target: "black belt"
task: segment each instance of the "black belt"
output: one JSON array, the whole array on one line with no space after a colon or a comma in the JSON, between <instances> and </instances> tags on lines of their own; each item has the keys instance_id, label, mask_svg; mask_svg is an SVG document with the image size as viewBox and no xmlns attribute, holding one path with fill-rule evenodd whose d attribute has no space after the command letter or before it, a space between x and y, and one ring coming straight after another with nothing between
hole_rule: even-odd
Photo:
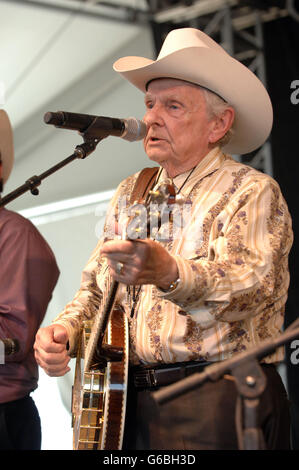
<instances>
[{"instance_id":1,"label":"black belt","mask_svg":"<svg viewBox=\"0 0 299 470\"><path fill-rule=\"evenodd\" d=\"M211 364L210 362L191 362L189 363L182 363L170 364L165 367L166 365L149 367L139 366L132 368L132 372L134 385L137 389L146 389L169 385L178 381L196 372L200 372L207 366Z\"/></svg>"}]
</instances>

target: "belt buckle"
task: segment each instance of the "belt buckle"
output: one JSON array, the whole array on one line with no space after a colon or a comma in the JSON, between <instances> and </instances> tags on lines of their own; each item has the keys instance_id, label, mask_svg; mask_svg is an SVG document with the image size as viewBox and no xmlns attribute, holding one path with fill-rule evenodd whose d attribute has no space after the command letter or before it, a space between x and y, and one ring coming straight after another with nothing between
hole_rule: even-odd
<instances>
[{"instance_id":1,"label":"belt buckle","mask_svg":"<svg viewBox=\"0 0 299 470\"><path fill-rule=\"evenodd\" d=\"M155 372L153 369L149 369L148 372L148 377L149 385L154 387L157 386L157 380Z\"/></svg>"},{"instance_id":2,"label":"belt buckle","mask_svg":"<svg viewBox=\"0 0 299 470\"><path fill-rule=\"evenodd\" d=\"M139 371L134 377L134 385L141 388L144 387L144 388L149 387L155 387L157 384L157 380L155 376L155 371L152 369L146 369L142 371Z\"/></svg>"}]
</instances>

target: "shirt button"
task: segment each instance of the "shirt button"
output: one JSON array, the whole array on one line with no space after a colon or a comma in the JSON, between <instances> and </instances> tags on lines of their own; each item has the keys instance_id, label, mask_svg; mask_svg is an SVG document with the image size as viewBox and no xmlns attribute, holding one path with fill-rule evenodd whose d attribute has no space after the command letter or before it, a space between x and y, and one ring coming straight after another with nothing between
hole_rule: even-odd
<instances>
[{"instance_id":1,"label":"shirt button","mask_svg":"<svg viewBox=\"0 0 299 470\"><path fill-rule=\"evenodd\" d=\"M185 316L187 315L187 312L183 310L179 310L178 313L179 314Z\"/></svg>"}]
</instances>

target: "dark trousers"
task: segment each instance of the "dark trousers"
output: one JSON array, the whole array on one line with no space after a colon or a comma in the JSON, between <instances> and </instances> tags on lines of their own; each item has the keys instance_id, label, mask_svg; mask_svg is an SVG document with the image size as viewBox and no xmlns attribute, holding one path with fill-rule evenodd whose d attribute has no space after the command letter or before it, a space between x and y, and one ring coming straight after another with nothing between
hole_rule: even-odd
<instances>
[{"instance_id":1,"label":"dark trousers","mask_svg":"<svg viewBox=\"0 0 299 470\"><path fill-rule=\"evenodd\" d=\"M14 401L2 404L0 404L0 450L40 450L41 444L41 428L39 415L35 403L31 397L27 396L27 397Z\"/></svg>"},{"instance_id":2,"label":"dark trousers","mask_svg":"<svg viewBox=\"0 0 299 470\"><path fill-rule=\"evenodd\" d=\"M127 416L126 420L123 449L166 450L240 450L237 431L239 427L236 420L239 400L233 377L226 376L216 382L205 382L196 389L159 406L153 401L150 390L137 392L130 380L128 396ZM260 398L258 413L259 423L267 450L290 449L290 427L289 404L286 392L280 376L274 366L264 364L263 368L267 381L267 386Z\"/></svg>"}]
</instances>

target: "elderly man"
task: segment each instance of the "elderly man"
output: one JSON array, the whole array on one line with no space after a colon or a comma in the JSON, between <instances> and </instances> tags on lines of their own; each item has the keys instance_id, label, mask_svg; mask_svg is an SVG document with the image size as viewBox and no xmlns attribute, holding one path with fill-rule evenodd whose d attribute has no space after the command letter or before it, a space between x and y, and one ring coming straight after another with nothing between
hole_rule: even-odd
<instances>
[{"instance_id":1,"label":"elderly man","mask_svg":"<svg viewBox=\"0 0 299 470\"><path fill-rule=\"evenodd\" d=\"M113 278L128 288L119 294L119 300L130 322L130 383L123 449L237 449L239 445L235 424L237 393L232 376L226 376L215 383L208 383L160 407L158 416L153 413L151 401L147 399L151 391L199 371L212 362L222 361L280 333L289 281L288 256L292 241L291 222L287 207L276 182L270 177L235 161L225 152L246 153L259 147L268 137L272 124L272 109L269 97L261 82L248 69L228 55L220 46L199 30L187 28L172 31L167 37L156 61L137 57L124 57L114 64L114 69L145 93L146 112L144 118L147 128L144 145L147 156L161 166L152 186L153 190L166 178L171 178L178 194L191 204L191 213L179 235L168 239L118 240L101 239L84 271L80 290L52 325L38 332L35 347L37 360L49 375L62 375L69 370L68 363L77 346L79 329L83 319L93 318L101 304L105 277L109 271ZM289 420L286 393L275 367L283 358L283 351L279 349L262 360L262 367L267 378L267 388L260 399L259 420L268 449L289 448ZM137 174L121 183L111 204L111 209L115 209L118 201L132 193ZM151 383L142 382L145 370L152 379Z\"/></svg>"}]
</instances>

